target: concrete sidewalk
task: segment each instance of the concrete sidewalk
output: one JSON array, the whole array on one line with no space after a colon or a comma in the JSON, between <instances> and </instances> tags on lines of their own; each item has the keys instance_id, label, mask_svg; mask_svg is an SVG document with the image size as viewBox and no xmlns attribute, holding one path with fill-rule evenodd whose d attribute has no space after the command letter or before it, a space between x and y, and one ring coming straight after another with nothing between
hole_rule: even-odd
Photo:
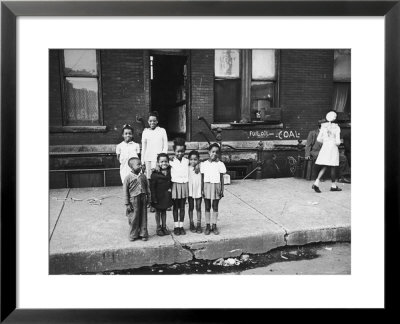
<instances>
[{"instance_id":1,"label":"concrete sidewalk","mask_svg":"<svg viewBox=\"0 0 400 324\"><path fill-rule=\"evenodd\" d=\"M155 224L154 213L148 213L148 228L150 236L147 242L140 241L130 242L128 238L128 225L122 195L122 187L62 189L50 190L50 210L49 229L50 251L50 274L66 274L135 268L157 264L181 263L193 259L216 259L222 257L238 256L244 253L263 253L280 246L289 245L302 245L313 242L350 241L351 232L350 219L351 193L349 184L340 184L342 192L329 192L330 182L321 183L322 194L315 193L311 188L311 182L300 179L288 178L236 181L226 187L225 196L220 203L219 222L220 236L191 233L188 229L186 235L180 236L171 235L162 237L155 236ZM90 198L103 198L101 205L92 205L86 200ZM172 211L167 213L167 221L169 229L173 229ZM186 210L185 229L188 228L188 214ZM203 204L203 227L204 225L204 202Z\"/></svg>"}]
</instances>

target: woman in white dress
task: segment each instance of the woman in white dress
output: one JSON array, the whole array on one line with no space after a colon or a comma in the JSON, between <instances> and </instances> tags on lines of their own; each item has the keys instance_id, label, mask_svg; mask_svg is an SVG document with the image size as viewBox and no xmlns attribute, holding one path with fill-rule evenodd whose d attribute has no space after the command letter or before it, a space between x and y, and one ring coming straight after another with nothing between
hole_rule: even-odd
<instances>
[{"instance_id":1,"label":"woman in white dress","mask_svg":"<svg viewBox=\"0 0 400 324\"><path fill-rule=\"evenodd\" d=\"M331 179L332 183L330 191L339 191L343 190L339 188L336 183L336 167L339 166L339 146L341 142L340 139L340 127L334 122L337 117L336 111L331 111L327 113L326 118L327 122L322 124L319 134L318 133L317 141L322 143L322 146L315 163L316 164L321 166L321 170L320 170L317 178L312 186L312 188L318 193L320 193L319 184L321 178L329 167L331 170Z\"/></svg>"}]
</instances>

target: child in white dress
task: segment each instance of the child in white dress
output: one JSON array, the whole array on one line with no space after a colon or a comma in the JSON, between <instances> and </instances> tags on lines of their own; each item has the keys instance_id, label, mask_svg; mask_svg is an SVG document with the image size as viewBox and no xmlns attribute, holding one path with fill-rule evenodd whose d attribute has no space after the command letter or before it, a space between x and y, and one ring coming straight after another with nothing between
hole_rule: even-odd
<instances>
[{"instance_id":1,"label":"child in white dress","mask_svg":"<svg viewBox=\"0 0 400 324\"><path fill-rule=\"evenodd\" d=\"M339 150L338 148L341 142L340 137L340 127L336 123L332 123L336 120L337 116L336 111L330 111L326 116L327 123L322 124L320 131L317 138L317 141L322 143L321 149L315 162L315 164L322 166L317 178L311 188L318 193L320 193L319 184L320 180L329 166L331 170L331 177L332 185L330 191L339 191L343 190L339 188L336 183L336 167L339 166Z\"/></svg>"},{"instance_id":2,"label":"child in white dress","mask_svg":"<svg viewBox=\"0 0 400 324\"><path fill-rule=\"evenodd\" d=\"M121 182L123 183L126 176L131 173L131 169L128 164L129 159L133 157L138 157L140 153L140 148L139 144L133 141L133 128L127 124L123 126L122 132L122 136L124 140L119 144L118 144L116 148L116 152L117 158L120 163L120 172Z\"/></svg>"},{"instance_id":3,"label":"child in white dress","mask_svg":"<svg viewBox=\"0 0 400 324\"><path fill-rule=\"evenodd\" d=\"M189 189L189 195L188 199L189 205L189 209L190 231L192 232L202 233L201 224L201 204L202 200L201 187L201 173L197 171L196 173L196 168L200 162L200 156L198 151L194 150L188 154L189 162L189 175L188 179ZM197 227L194 226L193 215L194 207L196 208L197 218Z\"/></svg>"},{"instance_id":4,"label":"child in white dress","mask_svg":"<svg viewBox=\"0 0 400 324\"><path fill-rule=\"evenodd\" d=\"M219 232L217 227L218 213L218 207L220 199L223 197L224 187L223 175L226 173L226 169L225 165L218 157L220 150L218 143L214 143L209 146L209 159L201 163L200 167L200 171L202 175L202 196L204 197L205 205L205 214L206 224L205 235L209 235L211 231L218 236ZM212 227L210 229L210 216L211 204L213 209L211 220Z\"/></svg>"}]
</instances>

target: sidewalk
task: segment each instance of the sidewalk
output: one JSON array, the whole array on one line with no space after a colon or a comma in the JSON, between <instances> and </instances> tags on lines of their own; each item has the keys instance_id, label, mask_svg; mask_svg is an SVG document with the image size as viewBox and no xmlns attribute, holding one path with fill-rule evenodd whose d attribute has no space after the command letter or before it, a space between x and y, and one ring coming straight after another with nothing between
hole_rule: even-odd
<instances>
[{"instance_id":1,"label":"sidewalk","mask_svg":"<svg viewBox=\"0 0 400 324\"><path fill-rule=\"evenodd\" d=\"M305 180L292 178L256 180L238 180L226 186L225 197L221 200L218 225L221 233L217 236L212 233L208 235L192 233L188 229L188 213L186 209L185 226L187 235L158 237L155 233L155 224L154 213L148 213L148 228L150 236L147 242L140 241L130 242L128 238L128 225L122 195L122 187L79 188L50 190L50 214L49 227L50 249L50 274L68 274L134 268L156 264L182 263L192 259L216 259L222 257L238 256L244 253L263 253L280 246L289 245L302 245L313 242L350 241L351 231L350 213L351 197L349 184L340 184L343 192L329 192L330 182L321 183L320 187L323 192L317 195L311 188L311 182ZM90 198L103 198L101 205L92 205L86 200ZM167 222L169 229L173 229L172 212L167 212ZM204 202L202 206L204 227Z\"/></svg>"}]
</instances>

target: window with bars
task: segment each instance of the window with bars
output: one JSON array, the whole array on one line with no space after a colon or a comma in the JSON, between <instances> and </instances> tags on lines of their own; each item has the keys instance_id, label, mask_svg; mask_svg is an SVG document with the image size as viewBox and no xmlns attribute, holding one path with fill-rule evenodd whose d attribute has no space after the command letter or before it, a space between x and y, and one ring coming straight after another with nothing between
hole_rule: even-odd
<instances>
[{"instance_id":1,"label":"window with bars","mask_svg":"<svg viewBox=\"0 0 400 324\"><path fill-rule=\"evenodd\" d=\"M95 50L63 50L61 54L61 73L63 89L62 95L63 97L63 126L97 126L102 125L101 89L100 84L101 83L99 69L99 53Z\"/></svg>"}]
</instances>

